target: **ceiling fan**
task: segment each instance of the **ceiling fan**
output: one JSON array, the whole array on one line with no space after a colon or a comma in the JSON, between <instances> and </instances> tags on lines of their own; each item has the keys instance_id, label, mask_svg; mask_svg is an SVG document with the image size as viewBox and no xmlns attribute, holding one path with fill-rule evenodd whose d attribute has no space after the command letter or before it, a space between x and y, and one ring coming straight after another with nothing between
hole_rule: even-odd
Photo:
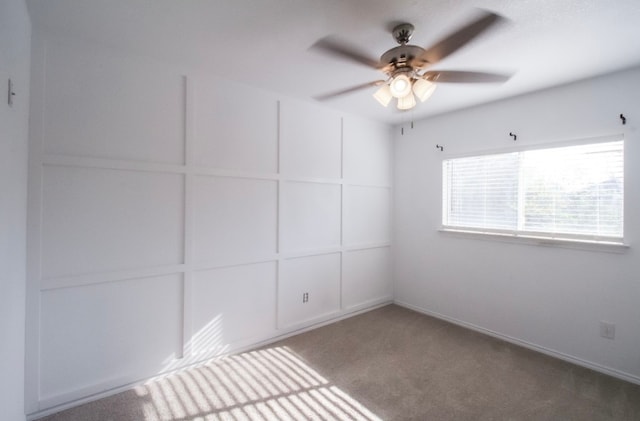
<instances>
[{"instance_id":1,"label":"ceiling fan","mask_svg":"<svg viewBox=\"0 0 640 421\"><path fill-rule=\"evenodd\" d=\"M479 17L427 48L409 44L415 26L409 23L400 23L393 28L392 34L399 46L390 49L382 54L379 60L374 59L357 48L331 37L324 38L316 42L311 48L358 63L385 73L387 78L366 83L315 97L318 100L326 100L367 88L377 86L381 87L372 95L384 106L388 106L392 99L397 98L397 109L407 110L416 106L416 97L423 103L433 94L437 83L489 83L504 82L509 79L510 75L480 72L436 70L425 70L459 49L490 28L505 20L501 16L484 10Z\"/></svg>"}]
</instances>

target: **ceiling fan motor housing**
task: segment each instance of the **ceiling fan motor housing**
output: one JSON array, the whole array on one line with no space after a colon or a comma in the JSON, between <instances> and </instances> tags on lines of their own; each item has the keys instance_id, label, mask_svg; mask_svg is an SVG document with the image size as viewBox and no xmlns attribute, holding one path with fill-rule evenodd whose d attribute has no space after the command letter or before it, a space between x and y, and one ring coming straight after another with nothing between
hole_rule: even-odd
<instances>
[{"instance_id":1,"label":"ceiling fan motor housing","mask_svg":"<svg viewBox=\"0 0 640 421\"><path fill-rule=\"evenodd\" d=\"M379 60L385 65L381 70L390 75L400 72L413 71L415 63L413 63L414 59L421 56L425 50L419 46L411 45L402 45L391 49L384 53Z\"/></svg>"}]
</instances>

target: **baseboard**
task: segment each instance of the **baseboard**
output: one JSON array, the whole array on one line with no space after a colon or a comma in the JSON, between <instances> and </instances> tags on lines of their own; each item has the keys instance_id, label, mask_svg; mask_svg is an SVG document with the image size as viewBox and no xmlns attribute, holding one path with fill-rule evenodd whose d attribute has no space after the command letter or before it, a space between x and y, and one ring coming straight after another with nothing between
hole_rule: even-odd
<instances>
[{"instance_id":1,"label":"baseboard","mask_svg":"<svg viewBox=\"0 0 640 421\"><path fill-rule=\"evenodd\" d=\"M265 346L299 334L303 333L361 314L368 312L393 303L392 299L387 298L371 302L368 306L363 308L359 306L355 308L344 309L340 312L325 318L317 319L313 322L287 329L282 329L278 335L262 339L247 345L230 348L228 352L193 362L178 366L174 369L163 373L130 381L116 387L110 387L106 384L102 383L83 389L74 391L64 395L58 395L50 399L42 400L38 402L42 409L26 415L26 420L30 421L87 403L114 395L156 379L165 377L189 368L200 366L207 363L211 360L229 355L245 352ZM68 401L63 400L68 397ZM97 392L94 390L102 390Z\"/></svg>"},{"instance_id":2,"label":"baseboard","mask_svg":"<svg viewBox=\"0 0 640 421\"><path fill-rule=\"evenodd\" d=\"M401 301L395 300L394 304L456 325L485 334L522 347L580 366L635 384L640 385L640 377L633 375L570 355L504 334L470 323L447 316L443 314L431 311L424 308Z\"/></svg>"}]
</instances>

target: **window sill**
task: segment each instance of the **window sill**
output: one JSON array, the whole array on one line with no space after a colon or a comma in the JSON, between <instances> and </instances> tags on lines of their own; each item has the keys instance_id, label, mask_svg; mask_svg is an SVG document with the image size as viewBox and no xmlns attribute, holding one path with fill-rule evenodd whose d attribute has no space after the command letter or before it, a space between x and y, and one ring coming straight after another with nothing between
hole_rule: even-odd
<instances>
[{"instance_id":1,"label":"window sill","mask_svg":"<svg viewBox=\"0 0 640 421\"><path fill-rule=\"evenodd\" d=\"M547 237L541 237L507 233L482 232L478 231L470 231L447 228L442 228L438 230L441 234L462 238L466 238L529 245L549 247L555 247L579 250L614 253L625 253L630 249L630 244L598 241L589 241L573 239L563 239Z\"/></svg>"}]
</instances>

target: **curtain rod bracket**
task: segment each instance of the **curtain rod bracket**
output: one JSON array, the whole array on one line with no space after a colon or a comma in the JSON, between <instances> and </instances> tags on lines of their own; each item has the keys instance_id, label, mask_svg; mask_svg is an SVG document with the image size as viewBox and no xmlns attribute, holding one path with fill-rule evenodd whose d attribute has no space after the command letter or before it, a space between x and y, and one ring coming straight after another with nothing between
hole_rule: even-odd
<instances>
[{"instance_id":1,"label":"curtain rod bracket","mask_svg":"<svg viewBox=\"0 0 640 421\"><path fill-rule=\"evenodd\" d=\"M620 116L619 116L622 121L622 124L625 125L626 123L626 118L621 112Z\"/></svg>"}]
</instances>

